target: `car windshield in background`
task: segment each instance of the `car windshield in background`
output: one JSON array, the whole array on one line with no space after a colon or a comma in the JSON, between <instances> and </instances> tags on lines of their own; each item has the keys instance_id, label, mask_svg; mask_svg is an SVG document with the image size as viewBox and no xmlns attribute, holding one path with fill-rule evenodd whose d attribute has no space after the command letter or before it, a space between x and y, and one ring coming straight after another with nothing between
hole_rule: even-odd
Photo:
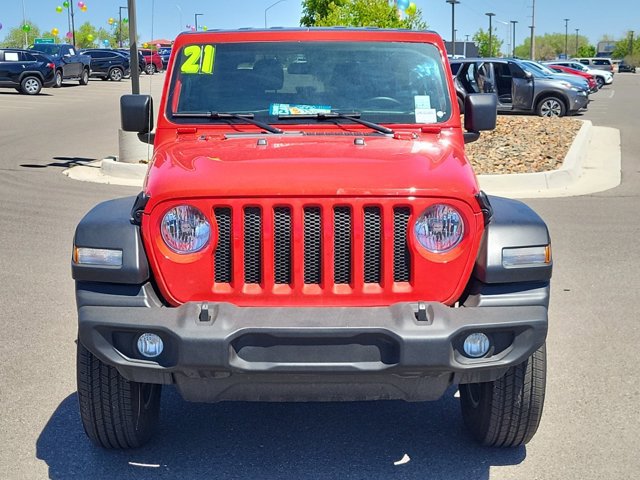
<instances>
[{"instance_id":1,"label":"car windshield in background","mask_svg":"<svg viewBox=\"0 0 640 480\"><path fill-rule=\"evenodd\" d=\"M173 79L167 114L175 121L181 123L203 122L202 118L176 115L172 114L219 112L249 114L268 123L312 123L319 120L317 114L338 113L357 113L367 121L387 123L439 123L448 120L452 114L445 74L437 48L431 45L416 43L336 42L247 42L249 43L195 44L185 46L179 53ZM211 121L221 118L210 115Z\"/></svg>"},{"instance_id":2,"label":"car windshield in background","mask_svg":"<svg viewBox=\"0 0 640 480\"><path fill-rule=\"evenodd\" d=\"M58 55L60 48L60 47L54 44L36 44L29 48L33 49L31 50L36 50L44 53L50 55Z\"/></svg>"}]
</instances>

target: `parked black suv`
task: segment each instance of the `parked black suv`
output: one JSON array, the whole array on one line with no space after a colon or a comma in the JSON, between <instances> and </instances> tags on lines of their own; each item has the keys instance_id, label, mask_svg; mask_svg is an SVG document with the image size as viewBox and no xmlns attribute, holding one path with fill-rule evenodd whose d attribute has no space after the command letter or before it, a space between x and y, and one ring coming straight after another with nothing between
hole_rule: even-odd
<instances>
[{"instance_id":1,"label":"parked black suv","mask_svg":"<svg viewBox=\"0 0 640 480\"><path fill-rule=\"evenodd\" d=\"M618 68L618 72L626 72L635 73L636 71L636 66L631 64L626 63L624 60L619 63Z\"/></svg>"},{"instance_id":2,"label":"parked black suv","mask_svg":"<svg viewBox=\"0 0 640 480\"><path fill-rule=\"evenodd\" d=\"M15 88L18 92L29 95L34 95L39 94L43 86L48 87L53 86L55 79L54 73L55 69L55 65L50 59L36 53L17 49L0 49L0 87Z\"/></svg>"},{"instance_id":3,"label":"parked black suv","mask_svg":"<svg viewBox=\"0 0 640 480\"><path fill-rule=\"evenodd\" d=\"M91 76L100 78L104 80L120 81L125 76L129 75L130 61L128 57L121 52L110 49L87 49L80 52L91 57Z\"/></svg>"},{"instance_id":4,"label":"parked black suv","mask_svg":"<svg viewBox=\"0 0 640 480\"><path fill-rule=\"evenodd\" d=\"M138 53L138 70L140 74L146 70L146 61L143 55L139 50ZM130 60L130 65L131 63L130 56L130 52L129 48L118 48L117 51L123 54Z\"/></svg>"}]
</instances>

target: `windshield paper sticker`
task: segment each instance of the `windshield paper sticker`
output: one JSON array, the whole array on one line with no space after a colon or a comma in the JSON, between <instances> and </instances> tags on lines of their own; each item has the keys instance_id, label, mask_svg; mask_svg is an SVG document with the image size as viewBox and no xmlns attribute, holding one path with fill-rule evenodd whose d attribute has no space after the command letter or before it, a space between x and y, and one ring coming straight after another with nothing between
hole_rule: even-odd
<instances>
[{"instance_id":1,"label":"windshield paper sticker","mask_svg":"<svg viewBox=\"0 0 640 480\"><path fill-rule=\"evenodd\" d=\"M418 123L437 123L437 118L436 111L433 107L431 109L430 96L426 95L414 95L415 111L415 121Z\"/></svg>"},{"instance_id":2,"label":"windshield paper sticker","mask_svg":"<svg viewBox=\"0 0 640 480\"><path fill-rule=\"evenodd\" d=\"M269 111L270 115L313 115L321 113L331 113L331 106L323 105L313 105L293 104L275 103L270 105L270 109Z\"/></svg>"},{"instance_id":3,"label":"windshield paper sticker","mask_svg":"<svg viewBox=\"0 0 640 480\"><path fill-rule=\"evenodd\" d=\"M213 71L215 56L215 47L212 45L190 45L184 48L183 55L185 59L180 68L181 73L186 74L211 74Z\"/></svg>"}]
</instances>

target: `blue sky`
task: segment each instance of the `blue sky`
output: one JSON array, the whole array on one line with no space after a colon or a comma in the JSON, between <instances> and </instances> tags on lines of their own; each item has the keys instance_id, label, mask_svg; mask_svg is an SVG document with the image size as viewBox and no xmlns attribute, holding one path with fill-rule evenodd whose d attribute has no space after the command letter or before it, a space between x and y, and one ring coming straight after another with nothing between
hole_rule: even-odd
<instances>
[{"instance_id":1,"label":"blue sky","mask_svg":"<svg viewBox=\"0 0 640 480\"><path fill-rule=\"evenodd\" d=\"M198 18L198 25L210 28L265 27L265 12L268 26L298 26L301 15L301 0L283 0L274 5L277 0L137 0L138 32L142 41L158 38L172 39L189 24L194 24L194 14L203 13ZM616 0L614 9L601 0L535 0L536 10L536 34L565 32L565 18L569 18L568 32L574 39L576 27L594 45L606 34L616 39L622 38L628 30L633 30L640 36L640 6L637 0ZM517 44L521 44L529 34L532 0L462 0L455 8L457 41L465 39L465 35L473 35L479 28L488 29L487 12L496 13L493 22L498 38L505 39L505 49L510 29L504 24L513 20L518 21L516 28ZM43 30L58 28L62 35L68 30L66 13L56 14L56 6L61 5L63 0L2 0L0 10L1 40L9 29L22 24L24 4L25 16ZM444 0L414 0L430 28L438 32L448 41L451 36L451 5ZM75 26L87 21L109 29L108 18L118 18L118 6L127 6L127 0L84 0L88 7L86 13L75 7Z\"/></svg>"}]
</instances>

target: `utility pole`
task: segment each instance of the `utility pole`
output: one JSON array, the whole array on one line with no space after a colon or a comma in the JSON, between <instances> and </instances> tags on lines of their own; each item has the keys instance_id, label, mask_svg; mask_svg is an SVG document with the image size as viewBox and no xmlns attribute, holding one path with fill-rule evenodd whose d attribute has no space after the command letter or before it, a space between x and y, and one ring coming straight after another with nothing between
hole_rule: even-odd
<instances>
[{"instance_id":1,"label":"utility pole","mask_svg":"<svg viewBox=\"0 0 640 480\"><path fill-rule=\"evenodd\" d=\"M132 94L140 94L139 75L138 68L134 68L138 63L138 56L136 34L137 30L136 9L136 5L135 0L127 0L128 4L129 28L129 46L131 69L130 68Z\"/></svg>"},{"instance_id":2,"label":"utility pole","mask_svg":"<svg viewBox=\"0 0 640 480\"><path fill-rule=\"evenodd\" d=\"M452 20L451 29L452 35L451 33L452 49L452 55L456 55L455 43L456 39L455 38L455 5L461 2L458 0L446 0L446 2L451 4L452 10L452 14L451 18Z\"/></svg>"},{"instance_id":3,"label":"utility pole","mask_svg":"<svg viewBox=\"0 0 640 480\"><path fill-rule=\"evenodd\" d=\"M71 22L71 28L73 45L75 48L76 44L75 29L74 22L74 18L73 1L69 1L69 6Z\"/></svg>"},{"instance_id":4,"label":"utility pole","mask_svg":"<svg viewBox=\"0 0 640 480\"><path fill-rule=\"evenodd\" d=\"M512 53L512 57L515 58L516 38L516 24L519 22L511 20L510 22L512 25L512 49L513 47Z\"/></svg>"},{"instance_id":5,"label":"utility pole","mask_svg":"<svg viewBox=\"0 0 640 480\"><path fill-rule=\"evenodd\" d=\"M578 57L579 41L579 28L576 28L575 30L576 34L575 43L575 57Z\"/></svg>"},{"instance_id":6,"label":"utility pole","mask_svg":"<svg viewBox=\"0 0 640 480\"><path fill-rule=\"evenodd\" d=\"M530 50L530 58L531 60L535 60L535 0L532 0L532 20L530 28L531 29Z\"/></svg>"},{"instance_id":7,"label":"utility pole","mask_svg":"<svg viewBox=\"0 0 640 480\"><path fill-rule=\"evenodd\" d=\"M493 56L492 51L492 17L495 16L495 13L485 13L489 18L489 36L488 49L489 51L488 56L491 57Z\"/></svg>"},{"instance_id":8,"label":"utility pole","mask_svg":"<svg viewBox=\"0 0 640 480\"><path fill-rule=\"evenodd\" d=\"M565 59L567 59L569 58L568 51L568 23L570 19L566 18L564 19L565 25Z\"/></svg>"},{"instance_id":9,"label":"utility pole","mask_svg":"<svg viewBox=\"0 0 640 480\"><path fill-rule=\"evenodd\" d=\"M634 31L630 31L630 42L629 51L629 55L632 55L633 53L633 45Z\"/></svg>"}]
</instances>

